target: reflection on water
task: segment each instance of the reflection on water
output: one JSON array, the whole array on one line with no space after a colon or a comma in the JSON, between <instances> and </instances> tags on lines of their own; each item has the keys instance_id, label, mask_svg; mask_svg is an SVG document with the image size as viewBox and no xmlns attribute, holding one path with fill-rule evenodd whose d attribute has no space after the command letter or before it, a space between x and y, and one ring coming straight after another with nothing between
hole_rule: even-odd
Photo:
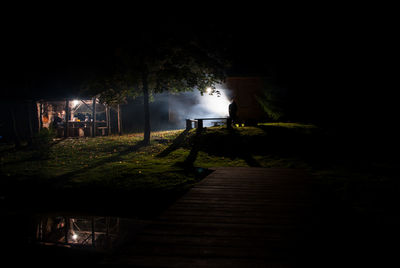
<instances>
[{"instance_id":1,"label":"reflection on water","mask_svg":"<svg viewBox=\"0 0 400 268\"><path fill-rule=\"evenodd\" d=\"M35 238L36 242L46 245L59 245L67 247L79 247L83 248L87 247L99 249L109 249L114 247L128 236L133 234L137 228L141 225L130 220L112 217L96 217L92 216L88 217L62 216L41 216L37 218L35 232Z\"/></svg>"}]
</instances>

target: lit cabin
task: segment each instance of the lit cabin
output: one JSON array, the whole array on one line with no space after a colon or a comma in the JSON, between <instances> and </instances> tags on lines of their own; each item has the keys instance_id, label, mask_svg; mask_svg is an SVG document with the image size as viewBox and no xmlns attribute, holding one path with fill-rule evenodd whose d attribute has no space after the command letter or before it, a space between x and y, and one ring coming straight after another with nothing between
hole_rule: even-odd
<instances>
[{"instance_id":1,"label":"lit cabin","mask_svg":"<svg viewBox=\"0 0 400 268\"><path fill-rule=\"evenodd\" d=\"M119 106L115 108L102 104L96 99L83 99L78 98L74 99L50 99L52 100L43 99L36 102L40 129L45 128L51 128L55 130L58 137L67 137L104 136L112 133L112 125L117 131L117 133L121 133L121 128L120 111Z\"/></svg>"}]
</instances>

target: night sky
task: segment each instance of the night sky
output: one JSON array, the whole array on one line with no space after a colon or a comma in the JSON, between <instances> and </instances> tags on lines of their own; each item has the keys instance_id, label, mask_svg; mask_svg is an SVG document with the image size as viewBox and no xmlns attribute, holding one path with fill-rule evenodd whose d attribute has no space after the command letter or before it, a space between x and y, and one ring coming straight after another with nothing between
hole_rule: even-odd
<instances>
[{"instance_id":1,"label":"night sky","mask_svg":"<svg viewBox=\"0 0 400 268\"><path fill-rule=\"evenodd\" d=\"M205 35L209 31L222 32L224 40L215 43L225 47L233 64L228 71L228 75L258 75L270 77L279 85L290 89L305 100L304 109L330 110L330 117L345 117L379 120L391 118L395 104L391 96L395 87L393 83L394 68L389 67L392 62L393 36L393 17L384 11L354 7L320 7L314 8L303 6L304 11L295 7L276 10L272 7L252 6L223 7L218 9L213 6L201 7L194 6L182 11L177 10L160 12L139 7L123 11L123 6L119 9L105 9L100 11L75 7L60 7L32 12L28 8L24 11L13 9L8 16L2 18L2 46L1 50L2 64L2 97L56 95L79 90L80 83L92 73L105 67L109 63L115 48L127 42L134 42L137 34L142 31L152 31L160 26L191 25Z\"/></svg>"}]
</instances>

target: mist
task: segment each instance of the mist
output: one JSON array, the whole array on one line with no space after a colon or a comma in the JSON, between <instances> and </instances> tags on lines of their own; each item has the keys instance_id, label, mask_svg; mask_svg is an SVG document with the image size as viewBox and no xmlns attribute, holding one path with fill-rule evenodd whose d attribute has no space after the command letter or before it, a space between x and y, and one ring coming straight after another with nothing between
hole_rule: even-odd
<instances>
[{"instance_id":1,"label":"mist","mask_svg":"<svg viewBox=\"0 0 400 268\"><path fill-rule=\"evenodd\" d=\"M183 92L176 94L171 94L165 93L156 95L154 100L161 101L167 101L168 103L169 123L174 124L176 128L184 128L186 123L185 119L212 118L225 118L229 115L230 91L222 88L217 88L217 92L211 94L207 92L201 95L199 91L195 90L191 92ZM207 121L207 120L203 122L205 127L213 125L216 120Z\"/></svg>"}]
</instances>

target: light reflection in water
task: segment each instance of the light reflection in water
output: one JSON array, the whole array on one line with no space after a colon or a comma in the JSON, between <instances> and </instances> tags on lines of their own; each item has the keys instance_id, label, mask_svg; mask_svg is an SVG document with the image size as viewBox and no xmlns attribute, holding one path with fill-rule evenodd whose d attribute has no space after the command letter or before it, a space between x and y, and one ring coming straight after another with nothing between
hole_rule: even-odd
<instances>
[{"instance_id":1,"label":"light reflection in water","mask_svg":"<svg viewBox=\"0 0 400 268\"><path fill-rule=\"evenodd\" d=\"M109 249L114 247L122 241L126 237L133 234L138 228L140 224L131 220L124 219L113 217L86 217L52 216L42 216L37 219L35 241L45 245L57 245L69 247L89 247L99 249Z\"/></svg>"}]
</instances>

